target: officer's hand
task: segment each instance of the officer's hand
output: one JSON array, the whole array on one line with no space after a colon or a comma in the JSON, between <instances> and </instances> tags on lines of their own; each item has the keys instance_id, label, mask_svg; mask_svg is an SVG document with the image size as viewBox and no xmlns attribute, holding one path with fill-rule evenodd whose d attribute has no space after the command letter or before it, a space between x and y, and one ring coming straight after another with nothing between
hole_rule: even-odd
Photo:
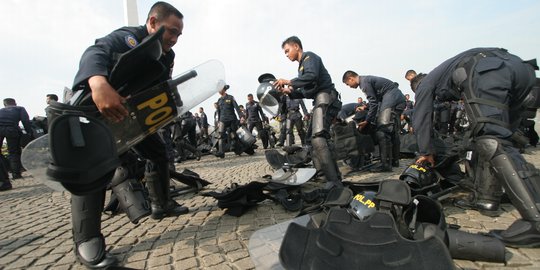
<instances>
[{"instance_id":1,"label":"officer's hand","mask_svg":"<svg viewBox=\"0 0 540 270\"><path fill-rule=\"evenodd\" d=\"M98 109L105 117L115 123L120 121L124 119L124 117L128 116L128 111L124 106L125 98L119 95L113 87L107 81L106 77L102 76L92 76L88 81L90 87L92 91L92 98Z\"/></svg>"},{"instance_id":2,"label":"officer's hand","mask_svg":"<svg viewBox=\"0 0 540 270\"><path fill-rule=\"evenodd\" d=\"M424 155L426 156L421 156L417 159L415 163L421 165L427 162L428 166L432 167L436 164L435 163L433 155Z\"/></svg>"},{"instance_id":3,"label":"officer's hand","mask_svg":"<svg viewBox=\"0 0 540 270\"><path fill-rule=\"evenodd\" d=\"M362 121L364 122L360 122L358 125L358 130L360 131L367 126L368 122L366 121Z\"/></svg>"}]
</instances>

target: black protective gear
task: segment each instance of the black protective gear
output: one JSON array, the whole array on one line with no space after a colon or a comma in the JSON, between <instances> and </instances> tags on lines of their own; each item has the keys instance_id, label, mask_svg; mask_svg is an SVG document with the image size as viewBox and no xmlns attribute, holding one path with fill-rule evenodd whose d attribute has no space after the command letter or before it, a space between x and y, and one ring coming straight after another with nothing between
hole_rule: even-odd
<instances>
[{"instance_id":1,"label":"black protective gear","mask_svg":"<svg viewBox=\"0 0 540 270\"><path fill-rule=\"evenodd\" d=\"M508 228L505 230L492 230L491 233L493 236L501 240L507 246L518 248L529 248L540 247L540 221L529 221L521 219L518 219Z\"/></svg>"},{"instance_id":2,"label":"black protective gear","mask_svg":"<svg viewBox=\"0 0 540 270\"><path fill-rule=\"evenodd\" d=\"M81 195L103 189L109 182L114 171L120 164L114 137L105 122L92 115L98 113L97 109L88 107L84 110L78 110L79 107L53 102L48 110L50 119L49 134L49 142L52 160L47 169L47 174L51 180L60 182L70 193Z\"/></svg>"},{"instance_id":3,"label":"black protective gear","mask_svg":"<svg viewBox=\"0 0 540 270\"><path fill-rule=\"evenodd\" d=\"M481 137L475 141L479 161L488 161L492 168L496 179L498 179L504 188L506 193L524 220L529 221L540 221L540 176L537 170L530 164L526 162L513 146L507 146L501 143L497 139L490 137Z\"/></svg>"},{"instance_id":4,"label":"black protective gear","mask_svg":"<svg viewBox=\"0 0 540 270\"><path fill-rule=\"evenodd\" d=\"M472 167L474 176L474 188L472 197L454 201L454 204L458 207L466 209L475 209L488 216L497 216L500 214L499 207L501 198L503 193L501 183L496 179L491 170L491 166L489 161L485 160L486 156L482 153L476 153L473 157ZM479 147L480 152L485 151L485 147L479 146L483 144L482 142L476 147Z\"/></svg>"},{"instance_id":5,"label":"black protective gear","mask_svg":"<svg viewBox=\"0 0 540 270\"><path fill-rule=\"evenodd\" d=\"M80 196L73 194L71 198L72 226L75 247L74 251L77 258L81 263L90 268L104 268L116 263L116 259L110 256L106 251L104 238L101 232L101 211L102 213L105 197L105 190L103 189L84 195Z\"/></svg>"},{"instance_id":6,"label":"black protective gear","mask_svg":"<svg viewBox=\"0 0 540 270\"><path fill-rule=\"evenodd\" d=\"M331 151L329 143L330 134L329 130L332 119L336 117L341 107L341 103L338 99L337 92L332 92L331 94L324 92L320 92L315 97L313 113L308 136L311 135L312 155L312 159L316 169L320 172L323 172L330 186L342 186L341 177L333 151ZM339 102L339 107L334 103Z\"/></svg>"},{"instance_id":7,"label":"black protective gear","mask_svg":"<svg viewBox=\"0 0 540 270\"><path fill-rule=\"evenodd\" d=\"M145 177L151 203L151 207L152 211L151 218L156 219L161 219L167 216L176 216L188 213L188 208L182 206L172 199L170 193L170 172L167 163L154 163L150 161L147 161L147 170L145 173Z\"/></svg>"},{"instance_id":8,"label":"black protective gear","mask_svg":"<svg viewBox=\"0 0 540 270\"><path fill-rule=\"evenodd\" d=\"M334 159L331 151L330 150L327 141L324 137L314 137L311 142L313 147L312 153L312 159L321 167L317 168L317 169L323 172L326 180L334 186L342 187L341 178L335 158Z\"/></svg>"},{"instance_id":9,"label":"black protective gear","mask_svg":"<svg viewBox=\"0 0 540 270\"><path fill-rule=\"evenodd\" d=\"M394 107L381 108L381 110L377 116L376 120L377 130L375 133L377 139L379 143L379 147L381 158L381 164L380 171L391 171L391 167L398 167L399 165L400 142L398 133L399 127L399 114ZM405 103L401 104L405 106Z\"/></svg>"},{"instance_id":10,"label":"black protective gear","mask_svg":"<svg viewBox=\"0 0 540 270\"><path fill-rule=\"evenodd\" d=\"M392 216L381 212L377 212L363 222L353 218L346 209L336 208L331 208L323 225L319 228L307 228L292 222L287 229L279 253L281 263L287 269L345 269L354 266L367 266L374 269L453 269L454 265L447 249L441 241L434 237L419 241L412 241L405 239L399 234Z\"/></svg>"},{"instance_id":11,"label":"black protective gear","mask_svg":"<svg viewBox=\"0 0 540 270\"><path fill-rule=\"evenodd\" d=\"M128 178L128 169L120 165L116 170L111 182L111 188L119 202L120 207L122 208L132 223L137 224L139 220L151 214L150 206L144 195L144 188L140 182L133 178Z\"/></svg>"}]
</instances>

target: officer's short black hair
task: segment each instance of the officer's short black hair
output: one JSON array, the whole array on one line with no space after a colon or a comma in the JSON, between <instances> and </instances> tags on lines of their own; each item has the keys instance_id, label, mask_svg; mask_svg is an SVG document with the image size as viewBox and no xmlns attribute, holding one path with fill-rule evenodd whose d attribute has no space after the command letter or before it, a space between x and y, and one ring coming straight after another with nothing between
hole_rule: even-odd
<instances>
[{"instance_id":1,"label":"officer's short black hair","mask_svg":"<svg viewBox=\"0 0 540 270\"><path fill-rule=\"evenodd\" d=\"M248 97L253 97L253 93L252 95L251 93L246 96Z\"/></svg>"},{"instance_id":2,"label":"officer's short black hair","mask_svg":"<svg viewBox=\"0 0 540 270\"><path fill-rule=\"evenodd\" d=\"M4 106L12 105L10 106L16 105L16 103L15 99L11 98L6 98L3 100Z\"/></svg>"},{"instance_id":3,"label":"officer's short black hair","mask_svg":"<svg viewBox=\"0 0 540 270\"><path fill-rule=\"evenodd\" d=\"M56 94L48 94L45 96L51 100L58 101L59 98L58 97Z\"/></svg>"},{"instance_id":4,"label":"officer's short black hair","mask_svg":"<svg viewBox=\"0 0 540 270\"><path fill-rule=\"evenodd\" d=\"M282 43L282 48L284 48L285 44L298 44L299 48L302 49L303 49L301 40L296 36L292 36L288 38Z\"/></svg>"},{"instance_id":5,"label":"officer's short black hair","mask_svg":"<svg viewBox=\"0 0 540 270\"><path fill-rule=\"evenodd\" d=\"M158 21L161 21L167 18L171 15L175 15L177 17L181 19L183 19L183 14L170 4L162 1L157 1L151 8L148 14L147 21L148 22L151 16L154 15Z\"/></svg>"},{"instance_id":6,"label":"officer's short black hair","mask_svg":"<svg viewBox=\"0 0 540 270\"><path fill-rule=\"evenodd\" d=\"M204 111L204 108L203 107L199 107L199 109Z\"/></svg>"},{"instance_id":7,"label":"officer's short black hair","mask_svg":"<svg viewBox=\"0 0 540 270\"><path fill-rule=\"evenodd\" d=\"M410 75L415 75L415 76L417 75L416 71L411 69L412 70L408 70L405 75L405 79L406 78Z\"/></svg>"},{"instance_id":8,"label":"officer's short black hair","mask_svg":"<svg viewBox=\"0 0 540 270\"><path fill-rule=\"evenodd\" d=\"M344 83L346 82L348 78L353 77L355 77L359 75L356 72L349 70L345 72L343 76L342 81Z\"/></svg>"}]
</instances>

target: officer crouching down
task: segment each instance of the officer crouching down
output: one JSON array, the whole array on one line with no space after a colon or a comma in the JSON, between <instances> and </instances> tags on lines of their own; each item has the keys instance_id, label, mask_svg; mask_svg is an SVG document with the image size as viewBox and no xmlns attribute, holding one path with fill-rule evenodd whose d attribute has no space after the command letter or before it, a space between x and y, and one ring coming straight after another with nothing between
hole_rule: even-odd
<instances>
[{"instance_id":1,"label":"officer crouching down","mask_svg":"<svg viewBox=\"0 0 540 270\"><path fill-rule=\"evenodd\" d=\"M502 195L501 185L520 214L522 219L517 220L505 231L491 231L494 235L502 240L507 246L524 247L533 247L540 246L540 176L536 168L525 161L523 157L513 145L512 137L517 127L513 124L520 123L518 118L525 107L532 106L523 101L531 94L536 97L539 89L535 84L536 79L534 69L538 70L536 60L525 61L503 49L495 48L475 48L464 52L447 60L430 72L420 83L416 91L416 104L413 125L417 138L420 156L416 162L434 164L434 150L431 143L433 124L432 119L433 103L435 99L443 101L457 101L463 97L465 110L470 121L471 138L475 153L474 172L477 195L470 205L479 210L497 210ZM532 102L538 105L538 99Z\"/></svg>"},{"instance_id":2,"label":"officer crouching down","mask_svg":"<svg viewBox=\"0 0 540 270\"><path fill-rule=\"evenodd\" d=\"M157 134L150 135L133 147L143 157L148 159L145 176L152 208L143 200L139 201L133 191L140 191L135 180L127 168L124 157L117 158L115 142L109 128L100 119L106 118L111 126L122 125L125 135L137 132L137 127L125 124L136 124L136 121L121 121L128 117L128 111L124 105L125 97L135 91L145 89L171 78L174 54L171 48L177 41L183 30L183 15L169 3L157 2L151 8L145 25L134 27L123 27L102 38L96 40L95 45L89 47L82 56L79 70L75 78L73 89L76 93L68 104L55 104L59 110L71 105L71 111L90 107L94 109L93 117L87 112L80 112L84 117L58 117L50 122L50 148L54 163L49 166L48 175L61 182L64 187L72 193L71 204L73 234L76 258L88 268L105 268L116 263L116 259L106 252L105 240L101 232L101 213L104 207L105 189L109 183L119 199L128 198L124 201L120 200L132 222L136 223L139 219L150 214L156 219L171 215L187 214L188 209L179 205L170 197L168 161L165 146Z\"/></svg>"}]
</instances>

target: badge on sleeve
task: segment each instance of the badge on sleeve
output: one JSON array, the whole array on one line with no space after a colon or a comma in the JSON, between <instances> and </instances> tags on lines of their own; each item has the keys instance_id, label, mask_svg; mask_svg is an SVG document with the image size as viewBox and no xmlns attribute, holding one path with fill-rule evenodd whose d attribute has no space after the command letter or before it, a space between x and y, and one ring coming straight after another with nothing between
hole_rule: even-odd
<instances>
[{"instance_id":1,"label":"badge on sleeve","mask_svg":"<svg viewBox=\"0 0 540 270\"><path fill-rule=\"evenodd\" d=\"M138 43L134 36L132 35L128 35L125 37L125 41L128 47L133 48L138 45Z\"/></svg>"}]
</instances>

